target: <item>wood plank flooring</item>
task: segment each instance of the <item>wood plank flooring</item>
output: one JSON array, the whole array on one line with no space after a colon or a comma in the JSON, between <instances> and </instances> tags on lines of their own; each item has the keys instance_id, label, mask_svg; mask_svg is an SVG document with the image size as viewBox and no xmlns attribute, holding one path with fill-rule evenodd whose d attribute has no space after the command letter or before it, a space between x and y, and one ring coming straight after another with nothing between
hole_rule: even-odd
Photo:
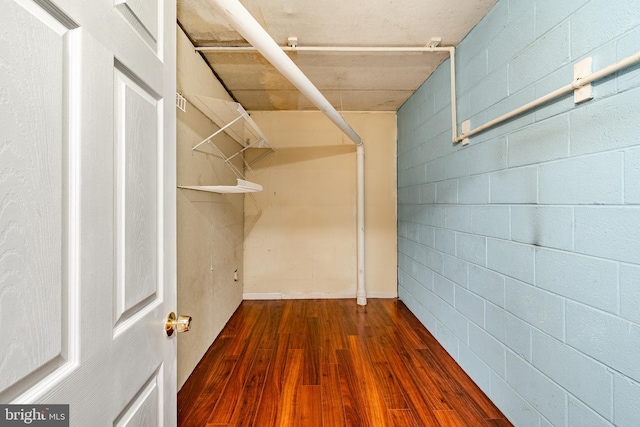
<instances>
[{"instance_id":1,"label":"wood plank flooring","mask_svg":"<svg viewBox=\"0 0 640 427\"><path fill-rule=\"evenodd\" d=\"M178 426L183 427L247 426L389 427L412 426L444 427L455 426L506 427L511 425L507 420L402 303L395 299L369 299L366 307L358 307L354 300L314 300L244 301L215 341L178 394Z\"/></svg>"}]
</instances>

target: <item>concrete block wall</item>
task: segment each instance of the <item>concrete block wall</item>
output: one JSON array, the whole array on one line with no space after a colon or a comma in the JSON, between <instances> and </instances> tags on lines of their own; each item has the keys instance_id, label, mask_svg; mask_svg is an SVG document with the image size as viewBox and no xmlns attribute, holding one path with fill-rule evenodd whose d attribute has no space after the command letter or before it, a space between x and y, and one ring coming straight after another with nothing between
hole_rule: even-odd
<instances>
[{"instance_id":1,"label":"concrete block wall","mask_svg":"<svg viewBox=\"0 0 640 427\"><path fill-rule=\"evenodd\" d=\"M594 99L576 106L570 94L472 137L467 148L450 143L449 100L440 94L451 83L446 61L398 111L398 276L400 297L515 426L640 426L640 66L634 66L594 83ZM472 30L457 48L457 96L459 121L470 119L472 128L571 82L575 63L591 55L595 71L640 50L640 8L635 0L499 0L485 18Z\"/></svg>"}]
</instances>

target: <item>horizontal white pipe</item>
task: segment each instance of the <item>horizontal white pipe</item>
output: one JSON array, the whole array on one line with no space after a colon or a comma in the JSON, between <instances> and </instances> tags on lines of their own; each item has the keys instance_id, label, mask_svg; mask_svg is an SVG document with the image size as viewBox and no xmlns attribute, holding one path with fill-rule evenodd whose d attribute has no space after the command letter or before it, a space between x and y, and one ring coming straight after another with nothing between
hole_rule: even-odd
<instances>
[{"instance_id":1,"label":"horizontal white pipe","mask_svg":"<svg viewBox=\"0 0 640 427\"><path fill-rule=\"evenodd\" d=\"M280 49L285 52L301 51L316 52L338 52L363 53L448 53L450 58L451 90L451 106L452 136L453 142L458 142L457 131L457 119L455 71L455 47L450 46L440 47L414 47L410 46L392 47L385 47L381 46L373 47L343 46L280 46ZM194 48L196 51L200 51L217 53L240 52L249 52L256 51L256 48L252 46L243 46L239 47L231 46L206 46Z\"/></svg>"},{"instance_id":2,"label":"horizontal white pipe","mask_svg":"<svg viewBox=\"0 0 640 427\"><path fill-rule=\"evenodd\" d=\"M238 0L211 0L218 10L240 34L276 68L321 111L341 129L357 146L363 143L361 138L335 109L331 104L277 44Z\"/></svg>"},{"instance_id":3,"label":"horizontal white pipe","mask_svg":"<svg viewBox=\"0 0 640 427\"><path fill-rule=\"evenodd\" d=\"M366 290L364 285L364 148L362 140L346 121L281 48L260 25L238 0L211 0L212 3L234 28L318 108L346 134L357 145L357 218L356 223L358 240L357 253L358 264L357 299L357 304L366 306Z\"/></svg>"},{"instance_id":4,"label":"horizontal white pipe","mask_svg":"<svg viewBox=\"0 0 640 427\"><path fill-rule=\"evenodd\" d=\"M565 94L573 91L593 82L639 62L640 62L640 51L634 54L591 74L574 80L570 83L556 90L538 98L531 102L513 110L503 115L454 138L454 142L459 142L466 138L470 137L498 124L539 106Z\"/></svg>"},{"instance_id":5,"label":"horizontal white pipe","mask_svg":"<svg viewBox=\"0 0 640 427\"><path fill-rule=\"evenodd\" d=\"M410 47L406 46L400 47L368 47L346 46L279 46L282 51L289 52L296 51L325 52L374 53L418 53L441 52L450 52L450 47ZM239 47L231 46L203 46L194 48L197 51L212 52L216 53L231 52L249 52L258 50L252 46L243 46Z\"/></svg>"}]
</instances>

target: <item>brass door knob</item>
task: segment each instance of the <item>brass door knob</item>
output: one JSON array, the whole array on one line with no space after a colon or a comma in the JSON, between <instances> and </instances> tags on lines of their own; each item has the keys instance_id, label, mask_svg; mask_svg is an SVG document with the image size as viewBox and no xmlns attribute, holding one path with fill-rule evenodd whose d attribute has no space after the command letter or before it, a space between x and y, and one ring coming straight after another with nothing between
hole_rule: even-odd
<instances>
[{"instance_id":1,"label":"brass door knob","mask_svg":"<svg viewBox=\"0 0 640 427\"><path fill-rule=\"evenodd\" d=\"M175 312L171 312L168 316L165 325L165 330L168 336L170 336L176 331L179 333L189 331L192 318L191 316L185 315L176 316Z\"/></svg>"}]
</instances>

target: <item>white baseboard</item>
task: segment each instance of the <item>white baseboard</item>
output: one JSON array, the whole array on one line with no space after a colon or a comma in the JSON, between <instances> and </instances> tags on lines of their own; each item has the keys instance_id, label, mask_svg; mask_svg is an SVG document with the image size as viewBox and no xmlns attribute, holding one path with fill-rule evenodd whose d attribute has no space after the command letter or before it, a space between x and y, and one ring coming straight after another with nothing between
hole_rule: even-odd
<instances>
[{"instance_id":1,"label":"white baseboard","mask_svg":"<svg viewBox=\"0 0 640 427\"><path fill-rule=\"evenodd\" d=\"M343 299L356 298L355 293L332 293L315 292L311 293L289 293L285 294L281 293L243 293L243 300L273 300L296 299ZM382 299L397 298L398 296L397 292L379 292L381 293L372 292L367 295L368 298L380 298Z\"/></svg>"},{"instance_id":2,"label":"white baseboard","mask_svg":"<svg viewBox=\"0 0 640 427\"><path fill-rule=\"evenodd\" d=\"M243 296L243 300L278 300L283 299L281 293L244 293Z\"/></svg>"}]
</instances>

